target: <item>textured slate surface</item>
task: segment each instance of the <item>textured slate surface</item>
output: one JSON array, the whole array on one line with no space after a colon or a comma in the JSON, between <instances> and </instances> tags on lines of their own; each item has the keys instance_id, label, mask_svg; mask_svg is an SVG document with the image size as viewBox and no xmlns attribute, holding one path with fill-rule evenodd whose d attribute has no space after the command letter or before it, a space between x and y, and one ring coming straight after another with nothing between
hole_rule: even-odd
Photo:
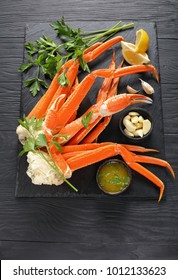
<instances>
[{"instance_id":1,"label":"textured slate surface","mask_svg":"<svg viewBox=\"0 0 178 280\"><path fill-rule=\"evenodd\" d=\"M96 174L99 163L79 170L74 172L70 181L78 188L79 192L77 193L72 190L68 185L64 184L58 187L54 186L38 186L34 185L26 174L27 166L26 157L24 157L19 160L19 167L17 179L16 197L63 197L88 196L90 197L105 196L97 186L96 179ZM131 75L121 78L119 85L118 92L122 93L126 92L127 83L135 88L141 88L140 84L139 77L151 83L154 88L156 93L153 97L153 105L138 105L149 111L153 117L154 127L152 135L146 140L137 144L161 150L160 151L160 156L164 158L164 139L162 107L161 92L160 86L156 81L152 73L143 73L141 74ZM143 22L136 22L134 28L117 34L123 36L126 40L134 43L136 30L143 28L147 31L151 39L151 42L148 53L152 64L159 70L159 62L157 44L156 27L155 23ZM133 172L133 177L132 184L128 190L122 194L122 197L127 197L131 199L136 198L156 199L158 197L159 189L154 187L152 183L135 172ZM33 42L43 34L51 38L57 42L61 42L56 37L55 33L48 24L44 24L27 24L25 42ZM98 142L110 141L118 143L129 143L129 140L123 138L118 128L119 118L121 114L118 113L113 117L111 122L105 131L101 135ZM92 105L95 103L97 93L102 81L101 79L96 79L95 83L82 103L79 109L79 115ZM26 116L39 98L35 98L30 95L27 88L22 90L21 104L22 116L25 112ZM112 55L112 51L111 49L90 64L91 71L95 69L103 68L107 68L110 62ZM91 30L95 30L100 28L100 26L107 27L114 25L116 22L84 22L86 23L78 22L71 23L71 25L86 30L89 25ZM161 179L165 182L165 170L162 168L154 167L150 167L150 170L158 174ZM120 44L115 46L117 66L119 64L122 58ZM23 80L34 76L34 70L32 69L29 73L24 75ZM84 74L79 75L79 81L83 78ZM90 180L85 179L90 177Z\"/></svg>"}]
</instances>

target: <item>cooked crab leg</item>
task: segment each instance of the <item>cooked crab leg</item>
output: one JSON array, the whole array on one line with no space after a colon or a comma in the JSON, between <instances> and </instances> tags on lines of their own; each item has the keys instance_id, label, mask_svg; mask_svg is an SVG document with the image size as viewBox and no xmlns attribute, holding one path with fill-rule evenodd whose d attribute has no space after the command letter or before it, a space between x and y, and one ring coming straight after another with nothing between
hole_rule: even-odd
<instances>
[{"instance_id":1,"label":"cooked crab leg","mask_svg":"<svg viewBox=\"0 0 178 280\"><path fill-rule=\"evenodd\" d=\"M58 124L57 129L59 129L65 126L71 116L76 110L86 95L87 93L94 83L96 78L98 77L105 78L110 77L115 78L124 76L130 74L138 73L143 72L147 72L149 71L154 73L157 79L158 79L158 75L156 69L151 65L138 65L136 66L130 66L115 70L109 69L104 69L96 70L89 74L84 78L80 84L73 93L67 100L62 107L58 115Z\"/></svg>"},{"instance_id":2,"label":"cooked crab leg","mask_svg":"<svg viewBox=\"0 0 178 280\"><path fill-rule=\"evenodd\" d=\"M97 125L102 118L103 117L97 117L96 120L89 124L87 128L84 127L80 129L70 141L69 144L76 144L80 143L87 134ZM97 101L95 102L103 104L101 103L104 102L109 94L110 91L112 87L112 78L105 78L100 89L98 93L97 100ZM115 69L115 52L113 52L112 60L110 65L109 68L111 69Z\"/></svg>"},{"instance_id":3,"label":"cooked crab leg","mask_svg":"<svg viewBox=\"0 0 178 280\"><path fill-rule=\"evenodd\" d=\"M59 94L60 93L67 93L68 90L70 90L70 85L67 87L63 88L63 87L59 85L58 80L59 74L56 74L49 87L47 91L46 92L37 103L32 110L28 115L28 118L31 118L33 116L35 116L37 118L43 118L49 106L49 103L51 107L51 105ZM78 72L78 63L76 60L71 66L68 71L66 75L69 80L71 85L72 85L75 78ZM62 73L62 71L59 72ZM54 97L55 95L55 98L52 97Z\"/></svg>"},{"instance_id":4,"label":"cooked crab leg","mask_svg":"<svg viewBox=\"0 0 178 280\"><path fill-rule=\"evenodd\" d=\"M147 148L140 146L126 144L122 144L122 146L124 146L127 150L135 152L139 152L143 153L148 152L159 152L158 150L150 148Z\"/></svg>"},{"instance_id":5,"label":"cooked crab leg","mask_svg":"<svg viewBox=\"0 0 178 280\"><path fill-rule=\"evenodd\" d=\"M105 101L102 105L98 104L91 106L89 110L82 116L78 118L71 123L68 124L60 130L59 133L64 135L67 136L67 140L66 137L59 137L57 141L61 144L63 144L70 140L80 129L84 127L82 119L89 113L87 112L91 112L93 113L90 119L89 123L93 123L99 117L104 117L109 115L109 116L122 110L128 106L133 104L142 103L151 103L152 101L150 98L142 95L136 94L121 94L116 97L112 97ZM52 132L53 133L57 133L58 131L59 130L55 130L56 128L59 117L61 111L57 112L53 112L53 114L51 118L50 116L51 123L48 123L48 127ZM54 118L54 114L56 115L55 120L53 120Z\"/></svg>"},{"instance_id":6,"label":"cooked crab leg","mask_svg":"<svg viewBox=\"0 0 178 280\"><path fill-rule=\"evenodd\" d=\"M75 80L75 87L73 88L76 88L78 84L78 79L77 75L79 67L79 63L77 59L75 62L72 59L72 63L68 70L66 74L66 78L68 79L69 83L68 85L64 86L62 86L59 84L58 88L51 101L48 107L49 108L50 108L54 101L59 95L59 93L67 94L67 98L70 94L70 92ZM99 42L91 46L84 51L84 55L91 53L103 43Z\"/></svg>"},{"instance_id":7,"label":"cooked crab leg","mask_svg":"<svg viewBox=\"0 0 178 280\"><path fill-rule=\"evenodd\" d=\"M83 138L79 137L81 138L78 137L78 143L91 143L95 141L101 133L108 125L109 124L112 117L113 116L106 116L102 122L100 124L99 122L102 118L103 117L99 117L97 123L98 124L86 138L82 141ZM109 98L117 94L117 89L120 78L116 78L114 79L113 79L111 87L108 93L108 98ZM118 68L121 68L123 61L122 61ZM92 128L92 123L91 126L91 130L94 126ZM87 135L86 133L85 136Z\"/></svg>"},{"instance_id":8,"label":"cooked crab leg","mask_svg":"<svg viewBox=\"0 0 178 280\"><path fill-rule=\"evenodd\" d=\"M55 163L62 175L66 178L70 178L72 176L72 172L66 161L63 157L62 154L52 149L51 150L51 156L53 159Z\"/></svg>"},{"instance_id":9,"label":"cooked crab leg","mask_svg":"<svg viewBox=\"0 0 178 280\"><path fill-rule=\"evenodd\" d=\"M83 152L89 152L92 150L97 149L95 148L100 148L106 146L114 144L110 142L106 142L104 143L93 143L76 145L74 146L75 145L68 146L68 145L63 147L64 151L64 152L62 151L63 158L66 160L70 158L74 157L78 155L82 155ZM149 152L159 152L156 150L152 149L148 149L143 147L131 145L129 145L121 144L128 150L134 152L148 153ZM147 162L145 163L149 163L149 161L150 157L147 158L149 158ZM162 166L166 167L167 161L165 165ZM65 149L66 147L67 149L66 151ZM77 150L76 148L77 146ZM68 153L67 151L68 149ZM139 163L139 160L138 161Z\"/></svg>"},{"instance_id":10,"label":"cooked crab leg","mask_svg":"<svg viewBox=\"0 0 178 280\"><path fill-rule=\"evenodd\" d=\"M54 77L48 89L45 93L37 103L30 113L28 114L28 118L32 118L30 117L34 116L37 118L39 118L43 117L48 107L50 102L59 86L58 79L59 75L64 71L73 65L74 61L73 60L69 60L63 65L61 69ZM92 46L85 50L83 58L87 63L95 59L109 48L113 46L114 44L119 43L119 42L124 40L122 36L118 36L102 44L98 43L96 45ZM76 61L76 65L74 66L78 67L79 63L77 59Z\"/></svg>"},{"instance_id":11,"label":"cooked crab leg","mask_svg":"<svg viewBox=\"0 0 178 280\"><path fill-rule=\"evenodd\" d=\"M164 191L164 183L155 175L150 171L145 168L136 162L141 162L159 165L160 166L167 167L171 173L173 177L175 177L174 172L172 168L169 163L163 160L157 158L144 156L140 155L136 155L132 152L129 152L126 148L121 145L120 148L120 153L124 160L130 167L131 168L139 173L151 181L160 188L160 193L158 201L159 203L161 199Z\"/></svg>"},{"instance_id":12,"label":"cooked crab leg","mask_svg":"<svg viewBox=\"0 0 178 280\"><path fill-rule=\"evenodd\" d=\"M118 36L113 38L101 44L100 42L97 47L97 48L92 49L92 46L88 48L92 51L85 51L83 56L84 60L88 63L94 60L103 53L114 45L122 41L124 41L124 38L122 36ZM69 68L71 66L72 62L72 60L68 60L64 65L63 69Z\"/></svg>"},{"instance_id":13,"label":"cooked crab leg","mask_svg":"<svg viewBox=\"0 0 178 280\"><path fill-rule=\"evenodd\" d=\"M82 127L83 129L82 118L83 117L79 118L73 122L69 122L68 120L68 125L62 129L60 133L62 134L66 134L68 138L68 140L72 138ZM56 109L54 113L53 108L50 108L48 112L46 117L47 121L45 121L46 127L49 128L54 131L55 127L56 129L56 124L58 117L57 113ZM99 101L97 102L101 102L105 100L112 81L112 78L105 78L100 90L99 91L97 100ZM111 68L109 69L114 69L115 67L115 53L114 53L109 67ZM95 106L92 106L86 113L86 114L90 111L94 109ZM74 116L75 113L76 115L76 110L73 115L70 118ZM53 123L54 115L55 113L55 119ZM52 124L50 127L50 122L49 122L50 120ZM51 114L51 110L53 111ZM52 120L51 118L52 116ZM56 123L55 121L56 119Z\"/></svg>"},{"instance_id":14,"label":"cooked crab leg","mask_svg":"<svg viewBox=\"0 0 178 280\"><path fill-rule=\"evenodd\" d=\"M111 119L111 115L110 117L105 117L103 122L99 124L97 124L101 121L102 117L103 116L99 116L94 122L89 124L87 128L83 128L70 140L69 144L77 144L82 142L83 143L91 143L95 141L99 135L106 127L109 123ZM117 92L118 82L119 82L119 78L114 78L116 79L112 79L112 83L110 89L109 89L107 94L107 98L114 96ZM97 99L97 103L104 101L104 97L102 101L100 97L102 95L100 94ZM123 60L118 67L119 68L121 68L123 64ZM92 131L89 135L89 133L92 129ZM115 57L115 52L114 55Z\"/></svg>"},{"instance_id":15,"label":"cooked crab leg","mask_svg":"<svg viewBox=\"0 0 178 280\"><path fill-rule=\"evenodd\" d=\"M169 163L167 161L158 159L159 158L151 158L151 160L149 156L141 155L139 155L133 154L134 160L137 162L144 163L148 163L162 166L163 167L167 167L171 173L174 178L175 178L175 175L173 170Z\"/></svg>"},{"instance_id":16,"label":"cooked crab leg","mask_svg":"<svg viewBox=\"0 0 178 280\"><path fill-rule=\"evenodd\" d=\"M88 151L70 158L66 160L68 164L72 171L76 170L97 162L110 157L120 154L124 160L130 167L132 169L144 176L155 184L160 190L159 201L161 200L164 190L164 183L155 175L153 173L137 163L137 160L139 160L139 158L135 158L135 154L132 152L128 151L125 147L120 144L108 144L108 145L98 148L94 150ZM165 164L165 161L160 160L162 159L157 159L156 164L158 165L167 167L170 171L174 177L174 173L172 169L168 163ZM155 158L151 157L149 157L149 163L155 164Z\"/></svg>"},{"instance_id":17,"label":"cooked crab leg","mask_svg":"<svg viewBox=\"0 0 178 280\"><path fill-rule=\"evenodd\" d=\"M76 78L78 72L79 66L77 61L75 61L68 70L66 74L66 76L67 80L68 78L69 84L65 86L61 86L59 83L58 88L53 97L51 100L51 101L48 106L47 110L49 109L57 97L58 96L61 94L65 94L68 95L73 85Z\"/></svg>"},{"instance_id":18,"label":"cooked crab leg","mask_svg":"<svg viewBox=\"0 0 178 280\"><path fill-rule=\"evenodd\" d=\"M62 147L62 154L66 153L75 152L81 152L90 150L94 150L94 149L109 145L110 144L114 144L111 142L105 142L101 143L92 143L76 145L67 145ZM140 146L124 144L121 145L123 146L130 151L137 152L145 153L146 152L157 152L159 151L154 149L148 148L147 148Z\"/></svg>"}]
</instances>

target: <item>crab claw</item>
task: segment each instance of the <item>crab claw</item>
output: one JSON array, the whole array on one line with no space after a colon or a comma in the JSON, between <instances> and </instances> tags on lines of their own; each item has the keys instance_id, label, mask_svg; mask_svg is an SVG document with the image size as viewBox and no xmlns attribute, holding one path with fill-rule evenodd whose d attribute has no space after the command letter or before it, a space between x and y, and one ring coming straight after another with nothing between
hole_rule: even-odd
<instances>
[{"instance_id":1,"label":"crab claw","mask_svg":"<svg viewBox=\"0 0 178 280\"><path fill-rule=\"evenodd\" d=\"M122 110L126 108L127 106L140 103L145 103L152 104L152 99L146 96L139 94L128 94L124 93L116 96L114 96L108 99L101 105L99 110L101 115L101 116L106 117L104 116L109 116Z\"/></svg>"},{"instance_id":2,"label":"crab claw","mask_svg":"<svg viewBox=\"0 0 178 280\"><path fill-rule=\"evenodd\" d=\"M45 124L46 128L50 129L51 131L55 131L57 125L58 113L61 107L65 101L66 99L66 94L63 94L59 95L49 109L46 115L45 120Z\"/></svg>"}]
</instances>

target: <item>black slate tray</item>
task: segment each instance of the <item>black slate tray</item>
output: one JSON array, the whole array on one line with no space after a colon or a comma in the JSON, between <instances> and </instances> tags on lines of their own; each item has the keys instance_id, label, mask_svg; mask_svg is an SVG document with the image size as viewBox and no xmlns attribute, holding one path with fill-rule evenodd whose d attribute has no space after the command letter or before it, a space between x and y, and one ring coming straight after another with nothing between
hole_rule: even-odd
<instances>
[{"instance_id":1,"label":"black slate tray","mask_svg":"<svg viewBox=\"0 0 178 280\"><path fill-rule=\"evenodd\" d=\"M30 179L26 174L27 166L26 157L19 158L17 175L15 197L92 197L110 197L101 192L101 191L97 186L95 177L97 169L101 163L97 163L93 165L83 168L74 172L70 181L78 188L79 192L77 193L72 190L68 185L64 184L60 186L47 186L45 185L39 186L32 184ZM164 139L163 120L161 94L160 84L158 84L151 73L142 73L121 78L119 86L119 93L124 93L128 84L136 88L140 88L140 82L138 78L141 78L149 82L155 88L155 93L153 96L153 105L141 105L142 108L146 108L152 116L154 121L154 128L150 137L141 144L146 147L154 148L160 150L160 154L150 154L164 159ZM119 199L126 197L132 199L144 198L145 199L157 199L159 194L159 189L152 183L145 178L134 171L133 172L133 180L129 189L121 195L116 197ZM151 39L151 43L148 52L151 62L159 72L159 64L157 44L156 27L155 23L145 22L135 22L135 27L118 34L123 36L125 40L134 43L136 30L143 28L148 32ZM55 33L47 23L33 23L26 26L25 42L33 41L37 39L43 34L57 41ZM120 113L117 113L112 119L109 125L101 135L99 138L99 142L110 141L121 143L130 143L123 138L118 129L118 125ZM27 115L38 100L40 96L33 98L29 93L27 88L22 89L21 102L21 114L25 113ZM95 102L97 92L102 82L102 79L97 79L94 85L82 103L78 114L82 113ZM107 28L115 24L115 22L106 21L88 22L69 22L72 26L81 27L81 28L91 30ZM108 50L95 61L93 61L90 65L91 70L102 68L107 68L111 60L112 50ZM143 164L146 167L157 175L165 182L166 176L166 172L164 168ZM119 45L113 47L116 51L117 65L121 62L121 49ZM23 79L30 78L33 72L23 75ZM79 79L82 79L85 74L79 74ZM24 61L26 58L26 53L24 56ZM19 151L21 148L20 143L19 145Z\"/></svg>"}]
</instances>

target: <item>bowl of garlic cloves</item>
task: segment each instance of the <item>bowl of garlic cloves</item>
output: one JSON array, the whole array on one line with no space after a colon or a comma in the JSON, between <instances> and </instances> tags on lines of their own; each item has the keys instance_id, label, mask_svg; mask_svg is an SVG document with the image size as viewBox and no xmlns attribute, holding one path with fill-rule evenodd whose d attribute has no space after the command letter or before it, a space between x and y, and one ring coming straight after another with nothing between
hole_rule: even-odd
<instances>
[{"instance_id":1,"label":"bowl of garlic cloves","mask_svg":"<svg viewBox=\"0 0 178 280\"><path fill-rule=\"evenodd\" d=\"M120 118L119 125L120 130L124 137L132 141L133 142L145 140L148 136L149 137L152 131L153 127L153 120L150 114L145 109L139 108L131 108L133 109L128 109L123 112Z\"/></svg>"}]
</instances>

